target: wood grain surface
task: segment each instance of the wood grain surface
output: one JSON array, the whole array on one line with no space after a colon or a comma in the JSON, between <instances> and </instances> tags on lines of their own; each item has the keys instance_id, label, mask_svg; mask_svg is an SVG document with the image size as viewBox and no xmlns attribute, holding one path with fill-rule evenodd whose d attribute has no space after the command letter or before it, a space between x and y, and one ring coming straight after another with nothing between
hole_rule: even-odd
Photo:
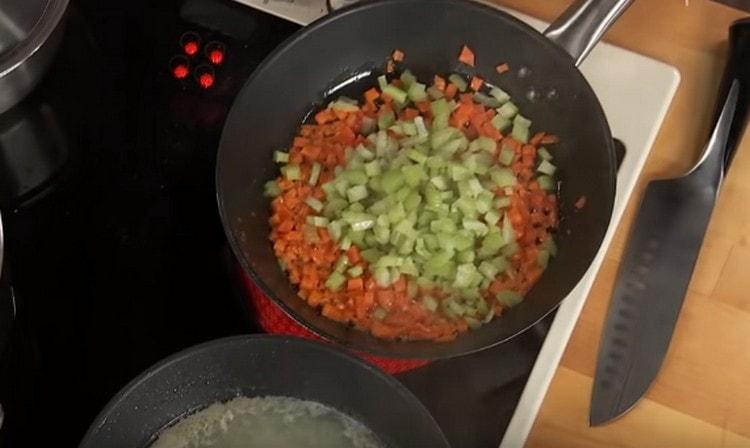
<instances>
[{"instance_id":1,"label":"wood grain surface","mask_svg":"<svg viewBox=\"0 0 750 448\"><path fill-rule=\"evenodd\" d=\"M684 172L696 161L709 134L711 117L726 56L728 26L748 13L706 0L638 0L605 37L607 41L669 63L681 71L682 81L641 178L596 281L527 443L528 447L750 447L750 180L750 135L743 139L718 201L672 343L660 375L646 396L635 409L618 420L600 428L589 428L588 417L592 382L603 324L617 272L636 209L648 180L675 176ZM559 14L570 0L494 0L499 3L549 21Z\"/></svg>"}]
</instances>

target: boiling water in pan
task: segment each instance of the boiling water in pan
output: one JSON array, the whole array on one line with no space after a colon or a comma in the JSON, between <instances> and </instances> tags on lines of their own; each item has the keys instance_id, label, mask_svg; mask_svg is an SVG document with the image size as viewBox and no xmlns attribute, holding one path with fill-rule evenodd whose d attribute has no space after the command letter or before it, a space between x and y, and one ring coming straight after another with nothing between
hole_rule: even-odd
<instances>
[{"instance_id":1,"label":"boiling water in pan","mask_svg":"<svg viewBox=\"0 0 750 448\"><path fill-rule=\"evenodd\" d=\"M225 403L216 403L179 421L161 432L150 448L261 448L294 448L298 447L321 448L383 448L384 446L370 430L352 418L332 408L316 402L286 397L239 397Z\"/></svg>"}]
</instances>

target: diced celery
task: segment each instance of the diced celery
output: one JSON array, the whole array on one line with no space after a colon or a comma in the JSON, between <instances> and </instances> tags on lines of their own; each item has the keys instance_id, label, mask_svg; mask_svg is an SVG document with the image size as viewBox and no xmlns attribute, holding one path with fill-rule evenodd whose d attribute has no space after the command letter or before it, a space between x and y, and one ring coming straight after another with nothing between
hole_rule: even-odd
<instances>
[{"instance_id":1,"label":"diced celery","mask_svg":"<svg viewBox=\"0 0 750 448\"><path fill-rule=\"evenodd\" d=\"M364 169L367 176L372 177L377 176L382 173L381 172L381 168L380 161L378 160L374 160L364 165Z\"/></svg>"},{"instance_id":2,"label":"diced celery","mask_svg":"<svg viewBox=\"0 0 750 448\"><path fill-rule=\"evenodd\" d=\"M434 86L430 86L432 87L427 88L427 92L430 98L434 100L442 99L444 97L444 93L441 90Z\"/></svg>"},{"instance_id":3,"label":"diced celery","mask_svg":"<svg viewBox=\"0 0 750 448\"><path fill-rule=\"evenodd\" d=\"M543 159L539 166L537 167L537 171L550 176L554 175L557 169L557 167L548 161Z\"/></svg>"},{"instance_id":4,"label":"diced celery","mask_svg":"<svg viewBox=\"0 0 750 448\"><path fill-rule=\"evenodd\" d=\"M422 299L422 304L428 311L432 312L436 312L439 306L438 301L434 298L430 296L424 296Z\"/></svg>"},{"instance_id":5,"label":"diced celery","mask_svg":"<svg viewBox=\"0 0 750 448\"><path fill-rule=\"evenodd\" d=\"M311 173L309 178L308 181L309 185L316 186L321 172L321 166L318 162L314 162L311 169Z\"/></svg>"},{"instance_id":6,"label":"diced celery","mask_svg":"<svg viewBox=\"0 0 750 448\"><path fill-rule=\"evenodd\" d=\"M555 257L557 254L557 246L555 242L552 238L550 238L545 241L543 247L549 252L550 256Z\"/></svg>"},{"instance_id":7,"label":"diced celery","mask_svg":"<svg viewBox=\"0 0 750 448\"><path fill-rule=\"evenodd\" d=\"M422 165L406 165L401 168L401 172L403 173L404 180L409 187L414 188L420 185L423 180L427 179L427 173Z\"/></svg>"},{"instance_id":8,"label":"diced celery","mask_svg":"<svg viewBox=\"0 0 750 448\"><path fill-rule=\"evenodd\" d=\"M376 263L382 255L381 251L375 248L371 248L369 249L361 250L360 254L363 259L369 263L372 264Z\"/></svg>"},{"instance_id":9,"label":"diced celery","mask_svg":"<svg viewBox=\"0 0 750 448\"><path fill-rule=\"evenodd\" d=\"M461 93L465 92L468 87L468 83L467 82L461 75L455 73L450 75L448 79L450 83L454 84L458 89Z\"/></svg>"},{"instance_id":10,"label":"diced celery","mask_svg":"<svg viewBox=\"0 0 750 448\"><path fill-rule=\"evenodd\" d=\"M388 81L387 80L386 75L380 75L377 79L380 89L382 90L388 85Z\"/></svg>"},{"instance_id":11,"label":"diced celery","mask_svg":"<svg viewBox=\"0 0 750 448\"><path fill-rule=\"evenodd\" d=\"M481 92L476 92L473 97L475 101L487 107L492 108L497 108L503 104L495 98L487 95Z\"/></svg>"},{"instance_id":12,"label":"diced celery","mask_svg":"<svg viewBox=\"0 0 750 448\"><path fill-rule=\"evenodd\" d=\"M397 191L393 196L393 197L396 202L400 202L404 201L413 190L413 188L407 185L408 186L404 186Z\"/></svg>"},{"instance_id":13,"label":"diced celery","mask_svg":"<svg viewBox=\"0 0 750 448\"><path fill-rule=\"evenodd\" d=\"M451 233L456 231L456 225L450 219L446 218L441 218L433 221L430 225L430 229L434 232L442 232Z\"/></svg>"},{"instance_id":14,"label":"diced celery","mask_svg":"<svg viewBox=\"0 0 750 448\"><path fill-rule=\"evenodd\" d=\"M408 89L408 87L417 82L417 78L412 74L410 70L407 69L401 74L400 79L403 83L404 87Z\"/></svg>"},{"instance_id":15,"label":"diced celery","mask_svg":"<svg viewBox=\"0 0 750 448\"><path fill-rule=\"evenodd\" d=\"M403 104L407 101L407 92L404 91L390 84L383 89L383 93L389 96L398 103Z\"/></svg>"},{"instance_id":16,"label":"diced celery","mask_svg":"<svg viewBox=\"0 0 750 448\"><path fill-rule=\"evenodd\" d=\"M424 121L423 117L419 116L414 118L414 125L416 126L417 130L417 134L421 136L427 136L429 133L424 122Z\"/></svg>"},{"instance_id":17,"label":"diced celery","mask_svg":"<svg viewBox=\"0 0 750 448\"><path fill-rule=\"evenodd\" d=\"M323 214L328 217L332 217L336 216L350 204L346 200L339 198L328 199L324 209Z\"/></svg>"},{"instance_id":18,"label":"diced celery","mask_svg":"<svg viewBox=\"0 0 750 448\"><path fill-rule=\"evenodd\" d=\"M399 223L406 218L406 212L402 203L400 202L390 209L387 214L387 218L390 223L395 225Z\"/></svg>"},{"instance_id":19,"label":"diced celery","mask_svg":"<svg viewBox=\"0 0 750 448\"><path fill-rule=\"evenodd\" d=\"M497 269L499 273L501 273L507 270L510 265L507 259L503 256L499 256L494 258L490 261Z\"/></svg>"},{"instance_id":20,"label":"diced celery","mask_svg":"<svg viewBox=\"0 0 750 448\"><path fill-rule=\"evenodd\" d=\"M362 185L355 185L347 190L347 198L352 202L357 202L362 200L368 197L369 195L368 191L366 186Z\"/></svg>"},{"instance_id":21,"label":"diced celery","mask_svg":"<svg viewBox=\"0 0 750 448\"><path fill-rule=\"evenodd\" d=\"M369 229L373 226L375 222L375 218L371 215L364 213L360 212L344 211L342 214L342 218L356 231Z\"/></svg>"},{"instance_id":22,"label":"diced celery","mask_svg":"<svg viewBox=\"0 0 750 448\"><path fill-rule=\"evenodd\" d=\"M538 256L538 262L539 266L543 269L546 269L548 265L550 254L548 251L543 249L539 251Z\"/></svg>"},{"instance_id":23,"label":"diced celery","mask_svg":"<svg viewBox=\"0 0 750 448\"><path fill-rule=\"evenodd\" d=\"M343 229L342 222L337 220L338 221L333 221L329 222L328 229L329 233L335 242L341 238Z\"/></svg>"},{"instance_id":24,"label":"diced celery","mask_svg":"<svg viewBox=\"0 0 750 448\"><path fill-rule=\"evenodd\" d=\"M398 170L392 170L387 171L382 175L381 182L382 187L384 192L388 194L392 194L393 193L402 187L405 181L403 174Z\"/></svg>"},{"instance_id":25,"label":"diced celery","mask_svg":"<svg viewBox=\"0 0 750 448\"><path fill-rule=\"evenodd\" d=\"M494 198L494 194L490 191L485 190L480 193L477 197L475 203L476 201L476 209L478 213L483 214L488 212L492 207L492 203Z\"/></svg>"},{"instance_id":26,"label":"diced celery","mask_svg":"<svg viewBox=\"0 0 750 448\"><path fill-rule=\"evenodd\" d=\"M490 90L490 95L496 99L501 103L505 103L509 101L511 99L510 95L498 87L492 87Z\"/></svg>"},{"instance_id":27,"label":"diced celery","mask_svg":"<svg viewBox=\"0 0 750 448\"><path fill-rule=\"evenodd\" d=\"M511 203L511 201L510 197L498 197L500 198L496 198L493 202L493 206L497 209L500 209L509 207Z\"/></svg>"},{"instance_id":28,"label":"diced celery","mask_svg":"<svg viewBox=\"0 0 750 448\"><path fill-rule=\"evenodd\" d=\"M287 180L293 181L301 179L301 173L300 166L296 164L288 164L281 168L282 173Z\"/></svg>"},{"instance_id":29,"label":"diced celery","mask_svg":"<svg viewBox=\"0 0 750 448\"><path fill-rule=\"evenodd\" d=\"M333 272L329 277L325 283L325 286L329 289L335 291L341 288L346 281L346 277L338 272Z\"/></svg>"},{"instance_id":30,"label":"diced celery","mask_svg":"<svg viewBox=\"0 0 750 448\"><path fill-rule=\"evenodd\" d=\"M507 119L513 118L517 114L519 109L514 103L509 101L504 104L499 108L497 110L498 115L503 117Z\"/></svg>"},{"instance_id":31,"label":"diced celery","mask_svg":"<svg viewBox=\"0 0 750 448\"><path fill-rule=\"evenodd\" d=\"M492 153L496 151L497 147L497 143L492 139L484 136L480 136L474 141L478 142L479 148L485 151Z\"/></svg>"},{"instance_id":32,"label":"diced celery","mask_svg":"<svg viewBox=\"0 0 750 448\"><path fill-rule=\"evenodd\" d=\"M351 277L354 278L360 277L363 273L363 269L361 266L357 265L347 270L347 274Z\"/></svg>"},{"instance_id":33,"label":"diced celery","mask_svg":"<svg viewBox=\"0 0 750 448\"><path fill-rule=\"evenodd\" d=\"M343 97L331 103L329 107L332 109L341 111L350 112L354 112L360 110L356 103L356 101Z\"/></svg>"},{"instance_id":34,"label":"diced celery","mask_svg":"<svg viewBox=\"0 0 750 448\"><path fill-rule=\"evenodd\" d=\"M462 223L464 229L469 230L476 234L478 236L483 236L488 233L488 229L487 225L477 220L464 219Z\"/></svg>"},{"instance_id":35,"label":"diced celery","mask_svg":"<svg viewBox=\"0 0 750 448\"><path fill-rule=\"evenodd\" d=\"M406 152L408 158L415 162L419 164L423 164L427 161L428 157L428 156L419 151L415 149L411 149Z\"/></svg>"},{"instance_id":36,"label":"diced celery","mask_svg":"<svg viewBox=\"0 0 750 448\"><path fill-rule=\"evenodd\" d=\"M337 272L341 273L346 270L349 266L350 265L350 261L347 255L343 254L337 261L334 268L335 272Z\"/></svg>"},{"instance_id":37,"label":"diced celery","mask_svg":"<svg viewBox=\"0 0 750 448\"><path fill-rule=\"evenodd\" d=\"M490 171L490 175L492 180L496 185L498 187L502 188L516 185L517 181L515 175L511 170L507 168L503 168L495 167Z\"/></svg>"},{"instance_id":38,"label":"diced celery","mask_svg":"<svg viewBox=\"0 0 750 448\"><path fill-rule=\"evenodd\" d=\"M511 257L516 253L517 253L520 248L517 242L513 241L511 242L510 242L501 249L502 254L506 257Z\"/></svg>"},{"instance_id":39,"label":"diced celery","mask_svg":"<svg viewBox=\"0 0 750 448\"><path fill-rule=\"evenodd\" d=\"M520 115L516 115L513 121L513 127L511 133L514 139L524 143L528 142L529 136L529 129L531 125L531 121L524 117Z\"/></svg>"},{"instance_id":40,"label":"diced celery","mask_svg":"<svg viewBox=\"0 0 750 448\"><path fill-rule=\"evenodd\" d=\"M363 169L349 169L342 172L341 176L351 185L364 185L368 183L369 178L366 173Z\"/></svg>"},{"instance_id":41,"label":"diced celery","mask_svg":"<svg viewBox=\"0 0 750 448\"><path fill-rule=\"evenodd\" d=\"M499 160L503 165L510 166L515 158L515 152L508 144L504 144L500 152Z\"/></svg>"},{"instance_id":42,"label":"diced celery","mask_svg":"<svg viewBox=\"0 0 750 448\"><path fill-rule=\"evenodd\" d=\"M428 96L425 85L420 83L415 83L409 86L407 91L407 95L410 100L414 102L421 102L427 100Z\"/></svg>"},{"instance_id":43,"label":"diced celery","mask_svg":"<svg viewBox=\"0 0 750 448\"><path fill-rule=\"evenodd\" d=\"M545 175L540 175L542 176L538 176L536 180L539 184L540 188L544 189L545 190L550 191L555 189L555 183L553 178L549 176Z\"/></svg>"},{"instance_id":44,"label":"diced celery","mask_svg":"<svg viewBox=\"0 0 750 448\"><path fill-rule=\"evenodd\" d=\"M447 128L449 124L449 113L444 115L439 115L434 117L432 123L431 130L435 131Z\"/></svg>"},{"instance_id":45,"label":"diced celery","mask_svg":"<svg viewBox=\"0 0 750 448\"><path fill-rule=\"evenodd\" d=\"M358 246L364 246L364 238L365 234L364 230L358 230L350 229L346 234L345 238L347 238L354 244Z\"/></svg>"},{"instance_id":46,"label":"diced celery","mask_svg":"<svg viewBox=\"0 0 750 448\"><path fill-rule=\"evenodd\" d=\"M448 181L445 177L441 175L442 176L436 176L431 178L430 181L438 190L446 190L449 186Z\"/></svg>"},{"instance_id":47,"label":"diced celery","mask_svg":"<svg viewBox=\"0 0 750 448\"><path fill-rule=\"evenodd\" d=\"M320 201L317 199L313 197L309 197L305 199L305 203L309 206L317 213L321 212L324 208L324 204Z\"/></svg>"},{"instance_id":48,"label":"diced celery","mask_svg":"<svg viewBox=\"0 0 750 448\"><path fill-rule=\"evenodd\" d=\"M329 221L327 218L318 216L308 216L307 219L307 223L308 223L316 227L327 227L329 223Z\"/></svg>"},{"instance_id":49,"label":"diced celery","mask_svg":"<svg viewBox=\"0 0 750 448\"><path fill-rule=\"evenodd\" d=\"M381 111L378 117L378 128L381 130L385 130L389 128L395 121L395 115L393 111L389 110L390 111Z\"/></svg>"},{"instance_id":50,"label":"diced celery","mask_svg":"<svg viewBox=\"0 0 750 448\"><path fill-rule=\"evenodd\" d=\"M537 151L537 155L542 159L545 160L552 160L553 157L548 150L544 147L540 147Z\"/></svg>"},{"instance_id":51,"label":"diced celery","mask_svg":"<svg viewBox=\"0 0 750 448\"><path fill-rule=\"evenodd\" d=\"M391 284L390 273L389 269L386 267L379 266L375 268L373 275L376 282L379 287L383 288L387 287Z\"/></svg>"},{"instance_id":52,"label":"diced celery","mask_svg":"<svg viewBox=\"0 0 750 448\"><path fill-rule=\"evenodd\" d=\"M498 223L500 219L500 214L493 210L489 210L489 211L485 213L484 220L489 226L494 226Z\"/></svg>"},{"instance_id":53,"label":"diced celery","mask_svg":"<svg viewBox=\"0 0 750 448\"><path fill-rule=\"evenodd\" d=\"M375 154L364 146L365 145L359 144L355 149L356 154L360 156L363 160L367 161L371 161L375 158Z\"/></svg>"},{"instance_id":54,"label":"diced celery","mask_svg":"<svg viewBox=\"0 0 750 448\"><path fill-rule=\"evenodd\" d=\"M457 267L456 277L453 284L453 287L458 288L466 288L470 286L477 268L471 263L464 263Z\"/></svg>"},{"instance_id":55,"label":"diced celery","mask_svg":"<svg viewBox=\"0 0 750 448\"><path fill-rule=\"evenodd\" d=\"M481 246L478 252L479 259L484 259L492 257L496 255L499 251L506 243L501 233L497 232L490 232L483 238Z\"/></svg>"},{"instance_id":56,"label":"diced celery","mask_svg":"<svg viewBox=\"0 0 750 448\"><path fill-rule=\"evenodd\" d=\"M517 305L523 300L523 296L516 292L511 290L505 290L499 292L496 296L497 300L504 306L509 308Z\"/></svg>"},{"instance_id":57,"label":"diced celery","mask_svg":"<svg viewBox=\"0 0 750 448\"><path fill-rule=\"evenodd\" d=\"M276 197L280 195L281 194L281 190L278 184L275 180L273 180L265 183L264 188L264 195L268 197Z\"/></svg>"},{"instance_id":58,"label":"diced celery","mask_svg":"<svg viewBox=\"0 0 750 448\"><path fill-rule=\"evenodd\" d=\"M449 115L451 111L447 101L444 99L439 99L431 103L431 111L435 117L443 115Z\"/></svg>"},{"instance_id":59,"label":"diced celery","mask_svg":"<svg viewBox=\"0 0 750 448\"><path fill-rule=\"evenodd\" d=\"M474 250L466 250L459 252L456 258L458 262L463 263L473 263L474 260L476 256L476 254Z\"/></svg>"},{"instance_id":60,"label":"diced celery","mask_svg":"<svg viewBox=\"0 0 750 448\"><path fill-rule=\"evenodd\" d=\"M412 122L403 122L401 123L401 127L402 129L404 134L408 136L414 136L417 134L417 130L416 125Z\"/></svg>"},{"instance_id":61,"label":"diced celery","mask_svg":"<svg viewBox=\"0 0 750 448\"><path fill-rule=\"evenodd\" d=\"M274 154L274 158L275 162L280 163L288 163L289 161L289 154L286 152L279 151L275 151Z\"/></svg>"},{"instance_id":62,"label":"diced celery","mask_svg":"<svg viewBox=\"0 0 750 448\"><path fill-rule=\"evenodd\" d=\"M503 216L502 233L503 240L507 243L515 240L515 232L509 217L507 213Z\"/></svg>"},{"instance_id":63,"label":"diced celery","mask_svg":"<svg viewBox=\"0 0 750 448\"><path fill-rule=\"evenodd\" d=\"M478 270L484 275L487 279L494 280L499 272L499 269L493 264L487 261L483 261L479 266Z\"/></svg>"},{"instance_id":64,"label":"diced celery","mask_svg":"<svg viewBox=\"0 0 750 448\"><path fill-rule=\"evenodd\" d=\"M413 191L407 197L404 201L404 208L408 211L416 210L419 206L422 200L422 197L418 191Z\"/></svg>"},{"instance_id":65,"label":"diced celery","mask_svg":"<svg viewBox=\"0 0 750 448\"><path fill-rule=\"evenodd\" d=\"M491 121L492 126L496 128L499 131L503 132L510 127L512 123L510 119L498 114L494 117Z\"/></svg>"}]
</instances>

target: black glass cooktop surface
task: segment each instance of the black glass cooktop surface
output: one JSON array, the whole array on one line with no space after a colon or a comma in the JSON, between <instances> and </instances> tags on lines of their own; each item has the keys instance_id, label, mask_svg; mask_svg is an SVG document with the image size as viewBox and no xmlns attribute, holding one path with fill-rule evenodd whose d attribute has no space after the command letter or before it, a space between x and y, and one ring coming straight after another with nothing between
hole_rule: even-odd
<instances>
[{"instance_id":1,"label":"black glass cooktop surface","mask_svg":"<svg viewBox=\"0 0 750 448\"><path fill-rule=\"evenodd\" d=\"M227 335L258 331L248 313L218 216L214 188L215 153L223 122L236 92L263 57L296 30L297 26L225 0L102 2L98 0L72 0L62 47L45 80L23 104L0 116L0 200L8 247L7 261L18 313L0 363L0 401L6 414L0 434L0 447L75 446L96 414L117 390L148 366L167 355L197 343ZM397 376L426 404L455 447L497 447L518 401L549 324L550 318L512 342L476 355L441 362ZM196 38L202 48L212 42L224 51L222 64L214 67L205 53L183 60L185 43ZM187 74L178 68L187 59Z\"/></svg>"}]
</instances>

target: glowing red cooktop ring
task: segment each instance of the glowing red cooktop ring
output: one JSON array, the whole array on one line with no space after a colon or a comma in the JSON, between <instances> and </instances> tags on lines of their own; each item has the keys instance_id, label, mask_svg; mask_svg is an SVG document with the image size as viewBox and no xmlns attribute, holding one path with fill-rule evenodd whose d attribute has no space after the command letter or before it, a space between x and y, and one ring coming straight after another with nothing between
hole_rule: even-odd
<instances>
[{"instance_id":1,"label":"glowing red cooktop ring","mask_svg":"<svg viewBox=\"0 0 750 448\"><path fill-rule=\"evenodd\" d=\"M179 44L185 54L191 57L197 54L200 50L202 39L197 33L193 32L187 32L183 33L179 40Z\"/></svg>"},{"instance_id":2,"label":"glowing red cooktop ring","mask_svg":"<svg viewBox=\"0 0 750 448\"><path fill-rule=\"evenodd\" d=\"M221 42L213 41L206 44L205 48L205 52L206 56L211 63L212 64L217 66L223 64L226 54L226 47Z\"/></svg>"}]
</instances>

